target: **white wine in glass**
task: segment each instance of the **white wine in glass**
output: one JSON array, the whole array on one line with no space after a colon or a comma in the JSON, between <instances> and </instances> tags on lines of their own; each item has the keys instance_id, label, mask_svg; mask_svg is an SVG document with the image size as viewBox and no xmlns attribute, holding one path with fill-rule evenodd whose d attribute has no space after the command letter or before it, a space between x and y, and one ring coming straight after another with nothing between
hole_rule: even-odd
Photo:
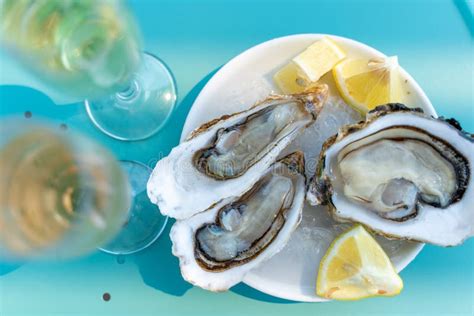
<instances>
[{"instance_id":1,"label":"white wine in glass","mask_svg":"<svg viewBox=\"0 0 474 316\"><path fill-rule=\"evenodd\" d=\"M16 56L39 78L57 90L86 99L86 110L93 123L106 134L117 139L128 141L144 139L153 135L163 127L175 106L176 100L176 90L175 83L170 71L160 59L143 51L136 25L121 1L107 0L1 0L0 5L0 33L3 44L10 52Z\"/></svg>"},{"instance_id":2,"label":"white wine in glass","mask_svg":"<svg viewBox=\"0 0 474 316\"><path fill-rule=\"evenodd\" d=\"M127 177L114 157L105 149L84 137L58 131L42 125L35 125L19 131L18 124L1 122L0 167L0 256L6 259L17 260L38 258L51 259L61 259L85 254L106 243L118 233L127 218L131 202Z\"/></svg>"},{"instance_id":3,"label":"white wine in glass","mask_svg":"<svg viewBox=\"0 0 474 316\"><path fill-rule=\"evenodd\" d=\"M154 241L160 234L166 222L166 218L161 216L158 209L142 197L146 195L147 169L135 163L117 161L109 151L86 137L76 134L69 130L65 132L43 123L36 123L26 126L17 120L3 120L0 124L0 259L5 260L60 259L82 255L101 247L105 251L116 254L127 254L143 249Z\"/></svg>"}]
</instances>

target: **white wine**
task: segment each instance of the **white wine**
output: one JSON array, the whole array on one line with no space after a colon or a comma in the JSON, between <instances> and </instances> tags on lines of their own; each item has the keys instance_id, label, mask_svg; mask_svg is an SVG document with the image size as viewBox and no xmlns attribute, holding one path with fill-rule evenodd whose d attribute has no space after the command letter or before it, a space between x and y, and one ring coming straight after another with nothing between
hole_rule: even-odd
<instances>
[{"instance_id":1,"label":"white wine","mask_svg":"<svg viewBox=\"0 0 474 316\"><path fill-rule=\"evenodd\" d=\"M38 76L65 92L85 98L91 98L116 92L126 87L131 76L139 64L141 51L136 28L132 20L121 7L120 2L107 0L74 0L70 1L58 0L5 0L0 3L0 23L1 37L6 46L30 64L31 68L36 71Z\"/></svg>"},{"instance_id":2,"label":"white wine","mask_svg":"<svg viewBox=\"0 0 474 316\"><path fill-rule=\"evenodd\" d=\"M64 258L84 254L104 244L114 237L126 220L130 204L130 195L127 179L114 157L99 146L82 137L39 127L19 134L2 145L0 153L0 255L4 257L21 258L43 257L48 258Z\"/></svg>"},{"instance_id":3,"label":"white wine","mask_svg":"<svg viewBox=\"0 0 474 316\"><path fill-rule=\"evenodd\" d=\"M176 85L174 79L167 66L154 55L143 52L138 30L134 21L120 0L0 0L0 43L38 79L50 90L65 96L84 99L87 113L94 125L106 134L120 140L140 140L151 136L164 126L176 104Z\"/></svg>"}]
</instances>

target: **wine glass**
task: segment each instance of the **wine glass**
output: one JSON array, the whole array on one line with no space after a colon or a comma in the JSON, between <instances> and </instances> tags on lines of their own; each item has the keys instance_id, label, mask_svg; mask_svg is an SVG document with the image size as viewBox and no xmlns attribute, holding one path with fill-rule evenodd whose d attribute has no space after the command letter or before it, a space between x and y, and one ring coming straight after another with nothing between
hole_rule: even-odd
<instances>
[{"instance_id":1,"label":"wine glass","mask_svg":"<svg viewBox=\"0 0 474 316\"><path fill-rule=\"evenodd\" d=\"M27 127L16 119L8 119L0 121L0 256L4 260L47 259L61 259L81 255L100 247L107 252L117 254L129 254L140 250L151 244L161 233L168 219L160 215L158 209L146 199L147 167L132 162L119 163L109 151L86 137L70 131L63 131L43 122L30 123Z\"/></svg>"},{"instance_id":2,"label":"wine glass","mask_svg":"<svg viewBox=\"0 0 474 316\"><path fill-rule=\"evenodd\" d=\"M141 44L136 25L121 1L107 0L2 0L0 4L0 33L5 47L16 56L38 77L60 91L85 99L85 107L90 118L97 128L108 135L119 140L129 141L145 139L155 134L164 126L176 104L176 85L170 71L160 59L149 53L142 53Z\"/></svg>"}]
</instances>

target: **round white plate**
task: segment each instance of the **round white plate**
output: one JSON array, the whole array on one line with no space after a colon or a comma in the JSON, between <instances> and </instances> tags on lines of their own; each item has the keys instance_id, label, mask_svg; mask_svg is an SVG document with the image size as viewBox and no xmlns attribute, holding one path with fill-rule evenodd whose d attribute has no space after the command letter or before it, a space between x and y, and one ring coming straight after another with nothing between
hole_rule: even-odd
<instances>
[{"instance_id":1,"label":"round white plate","mask_svg":"<svg viewBox=\"0 0 474 316\"><path fill-rule=\"evenodd\" d=\"M181 136L181 141L194 129L213 118L245 109L272 93L276 93L277 89L272 82L272 75L293 57L325 34L301 34L274 39L263 43L249 49L234 58L221 68L208 82L195 101L187 117ZM315 286L319 262L334 237L348 226L334 223L323 207L313 207L306 205L303 211L303 220L284 249L259 267L246 275L244 282L250 286L265 293L281 298L298 301L318 302L326 300L315 295ZM423 248L423 244L403 241L391 241L378 236L379 242L386 251L398 272L408 265ZM424 93L411 76L401 69L401 76L407 92L404 104L421 107L429 114L436 115L433 107ZM364 44L345 38L329 35L351 56L385 56L380 52ZM311 148L320 146L307 141L315 138L302 136L297 144L304 148L306 159L317 156ZM324 125L319 124L316 133L323 132Z\"/></svg>"}]
</instances>

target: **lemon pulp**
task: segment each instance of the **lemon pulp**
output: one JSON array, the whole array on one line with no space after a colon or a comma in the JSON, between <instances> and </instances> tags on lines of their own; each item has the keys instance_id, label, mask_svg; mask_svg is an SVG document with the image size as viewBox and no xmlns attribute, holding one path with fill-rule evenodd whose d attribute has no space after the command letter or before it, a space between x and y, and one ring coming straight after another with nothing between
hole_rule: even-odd
<instances>
[{"instance_id":1,"label":"lemon pulp","mask_svg":"<svg viewBox=\"0 0 474 316\"><path fill-rule=\"evenodd\" d=\"M345 300L355 300L368 297L377 296L391 296L399 294L403 287L403 283L401 279L398 275L388 257L380 246L375 240L361 225L357 225L337 238L331 245L322 260L319 269L316 289L319 296L332 299Z\"/></svg>"},{"instance_id":2,"label":"lemon pulp","mask_svg":"<svg viewBox=\"0 0 474 316\"><path fill-rule=\"evenodd\" d=\"M367 59L346 59L337 64L333 69L333 74L337 89L344 100L350 105L360 112L365 113L379 105L391 102L403 102L398 71L398 61L396 56L392 57Z\"/></svg>"}]
</instances>

